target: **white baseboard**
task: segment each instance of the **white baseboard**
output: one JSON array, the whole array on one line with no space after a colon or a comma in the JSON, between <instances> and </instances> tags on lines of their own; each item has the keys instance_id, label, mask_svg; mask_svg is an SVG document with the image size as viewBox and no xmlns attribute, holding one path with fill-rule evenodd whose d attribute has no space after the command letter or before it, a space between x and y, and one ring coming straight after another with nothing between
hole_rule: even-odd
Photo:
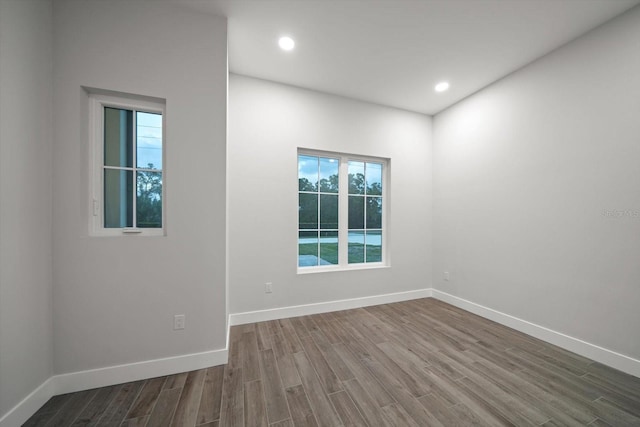
<instances>
[{"instance_id":1,"label":"white baseboard","mask_svg":"<svg viewBox=\"0 0 640 427\"><path fill-rule=\"evenodd\" d=\"M168 375L210 367L227 363L227 348L223 349L152 360L134 363L89 370L57 375L54 377L56 394L61 394L101 387Z\"/></svg>"},{"instance_id":2,"label":"white baseboard","mask_svg":"<svg viewBox=\"0 0 640 427\"><path fill-rule=\"evenodd\" d=\"M139 362L52 376L0 419L0 427L14 427L22 425L26 421L53 396L73 392L168 375L210 367L227 363L228 347L223 349Z\"/></svg>"},{"instance_id":3,"label":"white baseboard","mask_svg":"<svg viewBox=\"0 0 640 427\"><path fill-rule=\"evenodd\" d=\"M50 377L27 396L19 403L0 418L0 427L15 427L20 426L25 422L53 396L55 395L55 382L54 377Z\"/></svg>"},{"instance_id":4,"label":"white baseboard","mask_svg":"<svg viewBox=\"0 0 640 427\"><path fill-rule=\"evenodd\" d=\"M356 298L302 305L292 306L263 310L230 314L230 325L236 325L280 319L336 311L409 300L430 297L431 295L431 288L394 293Z\"/></svg>"},{"instance_id":5,"label":"white baseboard","mask_svg":"<svg viewBox=\"0 0 640 427\"><path fill-rule=\"evenodd\" d=\"M634 376L640 377L640 360L635 359L613 351L524 320L435 289L432 289L432 297L501 324L560 347Z\"/></svg>"}]
</instances>

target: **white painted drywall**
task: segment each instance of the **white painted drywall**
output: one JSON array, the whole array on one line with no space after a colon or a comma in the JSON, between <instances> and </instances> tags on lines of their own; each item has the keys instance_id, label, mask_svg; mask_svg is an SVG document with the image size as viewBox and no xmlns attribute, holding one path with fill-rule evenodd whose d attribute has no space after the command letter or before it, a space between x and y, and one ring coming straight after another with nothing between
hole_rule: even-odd
<instances>
[{"instance_id":1,"label":"white painted drywall","mask_svg":"<svg viewBox=\"0 0 640 427\"><path fill-rule=\"evenodd\" d=\"M636 8L437 115L434 120L434 287L443 291L634 358L640 359L640 166L640 8ZM452 274L449 283L443 280L444 270Z\"/></svg>"},{"instance_id":2,"label":"white painted drywall","mask_svg":"<svg viewBox=\"0 0 640 427\"><path fill-rule=\"evenodd\" d=\"M54 172L54 370L58 374L226 348L225 274L226 102L227 70L226 47L226 20L212 15L193 13L166 2L61 1L54 2L54 113L55 129ZM89 176L87 98L82 86L162 98L166 99L166 237L119 236L115 237L89 237ZM173 331L174 314L186 314L186 330Z\"/></svg>"},{"instance_id":3,"label":"white painted drywall","mask_svg":"<svg viewBox=\"0 0 640 427\"><path fill-rule=\"evenodd\" d=\"M0 418L52 375L52 227L51 223L52 89L52 54L51 50L52 10L51 1L0 1Z\"/></svg>"},{"instance_id":4,"label":"white painted drywall","mask_svg":"<svg viewBox=\"0 0 640 427\"><path fill-rule=\"evenodd\" d=\"M232 74L230 78L229 133L229 241L230 311L236 313L400 292L430 287L431 265L431 118L423 115L361 102ZM297 147L390 158L390 212L389 237L391 268L306 274L297 274ZM273 282L273 294L264 294L264 282Z\"/></svg>"}]
</instances>

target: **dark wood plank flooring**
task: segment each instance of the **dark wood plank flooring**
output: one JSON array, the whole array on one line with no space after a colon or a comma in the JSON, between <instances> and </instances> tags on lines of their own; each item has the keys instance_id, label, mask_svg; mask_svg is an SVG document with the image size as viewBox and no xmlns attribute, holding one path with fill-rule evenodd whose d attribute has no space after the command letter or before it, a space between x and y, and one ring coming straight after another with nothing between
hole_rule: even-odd
<instances>
[{"instance_id":1,"label":"dark wood plank flooring","mask_svg":"<svg viewBox=\"0 0 640 427\"><path fill-rule=\"evenodd\" d=\"M231 329L228 365L52 397L25 425L30 426L251 426L494 426L503 425L584 426L640 426L640 379L626 374L436 300L430 298L399 303L237 326Z\"/></svg>"}]
</instances>

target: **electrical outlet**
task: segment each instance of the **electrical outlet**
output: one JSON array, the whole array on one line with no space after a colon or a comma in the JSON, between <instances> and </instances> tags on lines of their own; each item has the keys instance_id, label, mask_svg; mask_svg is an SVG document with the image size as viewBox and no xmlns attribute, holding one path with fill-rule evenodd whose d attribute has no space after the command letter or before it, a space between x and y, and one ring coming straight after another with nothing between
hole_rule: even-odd
<instances>
[{"instance_id":1,"label":"electrical outlet","mask_svg":"<svg viewBox=\"0 0 640 427\"><path fill-rule=\"evenodd\" d=\"M185 317L184 313L179 315L175 315L174 318L174 330L180 330L185 329Z\"/></svg>"},{"instance_id":2,"label":"electrical outlet","mask_svg":"<svg viewBox=\"0 0 640 427\"><path fill-rule=\"evenodd\" d=\"M445 271L444 274L444 279L445 281L449 281L450 279L450 273L447 271Z\"/></svg>"},{"instance_id":3,"label":"electrical outlet","mask_svg":"<svg viewBox=\"0 0 640 427\"><path fill-rule=\"evenodd\" d=\"M265 293L272 293L273 291L272 282L269 282L265 283Z\"/></svg>"}]
</instances>

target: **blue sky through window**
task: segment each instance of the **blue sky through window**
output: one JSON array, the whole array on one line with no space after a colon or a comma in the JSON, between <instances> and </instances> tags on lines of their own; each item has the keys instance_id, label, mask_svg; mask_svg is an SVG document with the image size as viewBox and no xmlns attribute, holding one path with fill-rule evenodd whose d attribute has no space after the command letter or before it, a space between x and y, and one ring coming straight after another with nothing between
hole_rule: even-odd
<instances>
[{"instance_id":1,"label":"blue sky through window","mask_svg":"<svg viewBox=\"0 0 640 427\"><path fill-rule=\"evenodd\" d=\"M306 178L311 184L316 185L318 180L318 157L312 156L308 156L300 155L298 158L298 178Z\"/></svg>"},{"instance_id":2,"label":"blue sky through window","mask_svg":"<svg viewBox=\"0 0 640 427\"><path fill-rule=\"evenodd\" d=\"M153 169L162 169L162 145L163 141L162 128L162 114L142 112L137 112L136 120L137 124L137 167L147 168L149 164L153 164Z\"/></svg>"}]
</instances>

